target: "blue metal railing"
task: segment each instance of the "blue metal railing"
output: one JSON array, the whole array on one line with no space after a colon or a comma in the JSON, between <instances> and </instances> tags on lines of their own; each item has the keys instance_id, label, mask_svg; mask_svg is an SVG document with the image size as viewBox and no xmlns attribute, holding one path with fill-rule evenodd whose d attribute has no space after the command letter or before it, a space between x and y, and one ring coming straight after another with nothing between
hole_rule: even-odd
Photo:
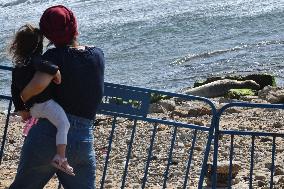
<instances>
[{"instance_id":1,"label":"blue metal railing","mask_svg":"<svg viewBox=\"0 0 284 189\"><path fill-rule=\"evenodd\" d=\"M273 182L275 166L275 159L276 139L277 137L284 138L284 133L261 132L251 131L226 130L220 130L219 126L222 115L227 109L234 107L252 108L269 109L284 109L284 104L271 104L249 103L230 103L223 106L217 113L215 129L214 146L213 169L212 187L216 189L217 178L217 174L216 170L218 165L218 159L219 137L222 135L227 135L231 136L230 138L229 169L229 173L228 184L230 189L232 186L232 166L234 150L234 140L235 136L250 136L251 138L250 164L249 179L249 184L248 188L253 189L253 175L254 167L255 145L255 137L273 137L272 148L271 166L270 171L270 188L273 189Z\"/></svg>"},{"instance_id":2,"label":"blue metal railing","mask_svg":"<svg viewBox=\"0 0 284 189\"><path fill-rule=\"evenodd\" d=\"M98 112L102 114L113 116L112 128L109 139L109 144L104 167L100 188L104 187L109 158L115 127L115 121L117 117L122 117L134 120L134 124L129 145L128 148L125 166L123 174L121 188L125 187L126 178L128 173L128 167L133 141L135 135L136 125L137 121L142 121L153 124L153 129L148 150L147 161L146 159L144 174L142 181L141 188L145 188L147 181L149 168L152 157L152 153L157 131L158 124L166 125L166 126L174 128L172 133L171 142L168 155L166 168L163 177L163 184L162 188L166 188L170 166L172 162L172 156L178 128L183 128L192 129L194 133L192 141L192 146L189 153L184 183L183 187L186 188L187 186L189 171L192 160L193 153L196 140L197 131L208 132L208 142L203 153L208 155L204 156L200 177L203 181L206 170L206 161L207 163L211 144L213 137L214 127L212 122L210 127L208 127L168 120L159 119L147 117L150 103L151 94L155 94L164 95L171 98L173 97L185 100L194 100L201 101L210 106L212 115L215 116L217 111L213 103L206 98L194 96L147 89L109 83L105 83L105 89L104 100L102 103ZM129 100L138 102L142 108L141 112L134 107L133 104L129 103ZM114 103L115 108L112 107L112 103ZM201 184L200 189L204 183L202 181ZM138 96L142 93L142 97ZM120 101L116 101L118 97ZM118 92L114 91L118 90Z\"/></svg>"},{"instance_id":3,"label":"blue metal railing","mask_svg":"<svg viewBox=\"0 0 284 189\"><path fill-rule=\"evenodd\" d=\"M206 98L194 96L161 91L128 86L109 83L105 82L105 91L103 100L97 113L114 117L113 118L111 132L110 132L106 156L103 168L103 174L101 180L101 184L100 188L104 188L105 180L106 180L109 160L112 147L113 138L116 127L117 118L121 117L133 120L133 126L126 156L125 164L121 182L121 188L124 188L126 184L129 163L133 144L136 131L137 121L143 121L153 125L154 129L153 129L145 165L144 174L140 187L145 188L147 182L150 164L153 157L153 147L157 132L158 125L164 125L174 128L171 138L171 143L169 149L166 168L163 177L163 188L167 188L167 183L170 166L172 162L172 157L178 128L185 128L193 130L194 132L192 139L192 145L189 151L183 188L187 187L189 172L193 157L194 147L197 139L197 131L205 132L208 133L208 140L204 153L205 154L202 166L200 179L203 181L206 170L206 162L207 162L214 130L214 124L212 122L210 127L201 126L193 124L182 123L176 121L159 119L147 117L152 94L164 95L171 97L180 98L184 100L195 100L204 102L210 106L213 117L215 117L217 111L213 103ZM0 98L3 99L9 100L9 108L4 133L2 140L1 148L0 161L2 158L7 135L8 125L11 107L11 97L2 95ZM11 71L11 67L0 66L0 69ZM201 182L201 187L202 187L203 182Z\"/></svg>"},{"instance_id":4,"label":"blue metal railing","mask_svg":"<svg viewBox=\"0 0 284 189\"><path fill-rule=\"evenodd\" d=\"M278 109L284 109L284 105L280 104L263 104L241 103L233 103L227 104L217 111L215 106L212 101L206 98L196 96L173 93L123 85L120 85L106 82L103 100L99 108L98 113L112 117L111 130L108 139L108 143L106 155L104 162L100 184L100 188L104 188L107 176L115 131L117 127L118 118L124 118L132 121L133 124L125 158L125 162L121 180L121 188L126 188L129 165L133 148L134 139L136 135L138 121L142 121L152 125L153 129L151 134L144 168L143 177L141 181L141 188L147 188L147 184L150 165L153 158L153 151L154 145L157 141L157 129L159 125L164 125L173 129L170 139L170 143L167 155L167 161L163 175L162 188L166 188L169 177L169 173L173 157L174 146L176 142L178 128L180 128L192 130L191 146L188 150L187 159L185 163L185 170L183 184L184 189L188 187L190 170L192 167L192 163L198 132L206 133L207 138L205 147L203 150L203 159L201 165L198 185L198 189L202 189L208 167L207 166L211 145L214 146L213 156L212 177L212 188L216 189L217 183L218 149L220 144L219 139L221 135L230 135L229 167L228 184L231 189L233 176L232 174L233 168L232 168L234 153L234 144L236 136L247 136L251 137L251 143L249 177L249 188L252 188L253 184L255 147L255 138L261 136L272 137L272 148L270 176L270 188L273 188L273 184L275 164L276 138L280 137L284 138L284 134L276 133L248 131L226 130L220 130L219 126L222 115L228 108L235 107L258 108L269 109L267 108ZM151 98L152 94L164 95L170 98L177 98L189 101L201 101L210 106L212 118L210 119L211 126L209 127L169 120L160 119L149 117L148 112L151 102ZM3 157L7 135L9 120L12 104L11 97L0 94L0 98L9 101L8 112L2 137L0 152L0 165ZM11 71L11 67L4 66L0 66L0 69L4 70Z\"/></svg>"}]
</instances>

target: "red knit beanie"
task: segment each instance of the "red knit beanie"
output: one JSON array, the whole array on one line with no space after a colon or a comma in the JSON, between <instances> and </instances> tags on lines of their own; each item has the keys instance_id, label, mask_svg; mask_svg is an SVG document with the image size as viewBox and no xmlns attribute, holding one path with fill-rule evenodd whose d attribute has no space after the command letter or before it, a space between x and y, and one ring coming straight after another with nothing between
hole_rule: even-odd
<instances>
[{"instance_id":1,"label":"red knit beanie","mask_svg":"<svg viewBox=\"0 0 284 189\"><path fill-rule=\"evenodd\" d=\"M77 22L75 17L71 10L61 5L56 5L58 6L53 6L47 9L46 9L41 18L39 23L40 29L44 36L57 46L67 45L77 34L78 36Z\"/></svg>"}]
</instances>

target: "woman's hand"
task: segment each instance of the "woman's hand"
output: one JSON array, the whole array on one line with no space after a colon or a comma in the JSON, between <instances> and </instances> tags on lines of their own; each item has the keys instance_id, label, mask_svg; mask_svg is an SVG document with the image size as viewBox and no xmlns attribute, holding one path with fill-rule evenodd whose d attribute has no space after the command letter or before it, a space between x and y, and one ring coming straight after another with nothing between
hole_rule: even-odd
<instances>
[{"instance_id":1,"label":"woman's hand","mask_svg":"<svg viewBox=\"0 0 284 189\"><path fill-rule=\"evenodd\" d=\"M23 121L27 121L31 116L29 111L23 110L24 111L19 111L18 110L17 115L21 116L21 117Z\"/></svg>"},{"instance_id":2,"label":"woman's hand","mask_svg":"<svg viewBox=\"0 0 284 189\"><path fill-rule=\"evenodd\" d=\"M56 84L60 84L61 82L61 74L59 70L58 70L54 77L53 82Z\"/></svg>"}]
</instances>

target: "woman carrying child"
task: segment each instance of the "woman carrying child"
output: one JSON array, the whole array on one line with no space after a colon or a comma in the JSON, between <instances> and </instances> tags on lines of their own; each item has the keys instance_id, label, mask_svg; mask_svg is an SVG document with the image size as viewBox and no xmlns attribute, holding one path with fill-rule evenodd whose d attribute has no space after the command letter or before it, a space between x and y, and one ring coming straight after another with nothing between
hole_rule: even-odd
<instances>
[{"instance_id":1,"label":"woman carrying child","mask_svg":"<svg viewBox=\"0 0 284 189\"><path fill-rule=\"evenodd\" d=\"M11 184L10 189L42 189L55 173L65 189L95 189L95 174L96 162L94 149L93 124L98 106L102 99L104 82L104 56L102 50L96 47L84 46L79 45L77 41L78 32L76 19L72 11L62 5L58 5L48 8L43 14L40 21L40 32L54 44L55 48L48 49L43 55L40 61L43 62L47 61L52 64L58 66L62 77L60 85L56 85L51 81L55 79L55 83L59 83L55 72L43 72L38 69L31 80L20 93L21 99L25 105L29 107L29 102L50 88L52 89L52 99L62 107L66 114L70 124L67 140L66 155L70 164L74 169L75 176L71 176L54 168L50 163L56 153L56 149L55 145L57 129L48 118L39 118L37 124L31 128L22 148L21 156L16 176L14 182Z\"/></svg>"},{"instance_id":2,"label":"woman carrying child","mask_svg":"<svg viewBox=\"0 0 284 189\"><path fill-rule=\"evenodd\" d=\"M11 88L12 98L16 112L26 121L31 116L35 118L47 118L57 129L56 140L57 152L52 161L51 164L70 175L74 175L73 168L69 165L65 156L67 141L67 136L70 125L67 117L64 111L52 98L53 88L54 88L52 83L48 86L40 94L33 97L24 103L20 94L25 87L32 79L36 71L49 75L54 77L53 82L57 84L61 84L61 74L57 66L48 61L44 61L42 58L43 44L43 36L39 29L33 27L32 25L26 24L19 29L10 48L10 52L13 57L14 63L15 65L12 71L12 81Z\"/></svg>"}]
</instances>

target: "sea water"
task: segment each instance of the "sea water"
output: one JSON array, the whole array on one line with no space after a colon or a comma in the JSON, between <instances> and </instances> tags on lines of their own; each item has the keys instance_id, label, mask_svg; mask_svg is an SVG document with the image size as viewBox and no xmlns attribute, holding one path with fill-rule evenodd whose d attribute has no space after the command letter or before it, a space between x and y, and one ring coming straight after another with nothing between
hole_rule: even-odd
<instances>
[{"instance_id":1,"label":"sea water","mask_svg":"<svg viewBox=\"0 0 284 189\"><path fill-rule=\"evenodd\" d=\"M22 24L31 23L37 27L41 15L45 9L53 5L62 4L73 10L78 19L79 27L79 42L83 45L92 45L102 48L105 54L106 63L105 80L109 82L175 92L185 87L192 86L196 80L202 80L212 76L222 76L230 74L237 74L246 75L254 73L266 73L275 75L279 86L284 86L284 0L161 0L157 1L149 0L76 0L61 1L35 0L0 0L0 64L12 66L11 60L7 56L7 48L13 35ZM10 94L11 73L0 71L0 86L1 94Z\"/></svg>"}]
</instances>

